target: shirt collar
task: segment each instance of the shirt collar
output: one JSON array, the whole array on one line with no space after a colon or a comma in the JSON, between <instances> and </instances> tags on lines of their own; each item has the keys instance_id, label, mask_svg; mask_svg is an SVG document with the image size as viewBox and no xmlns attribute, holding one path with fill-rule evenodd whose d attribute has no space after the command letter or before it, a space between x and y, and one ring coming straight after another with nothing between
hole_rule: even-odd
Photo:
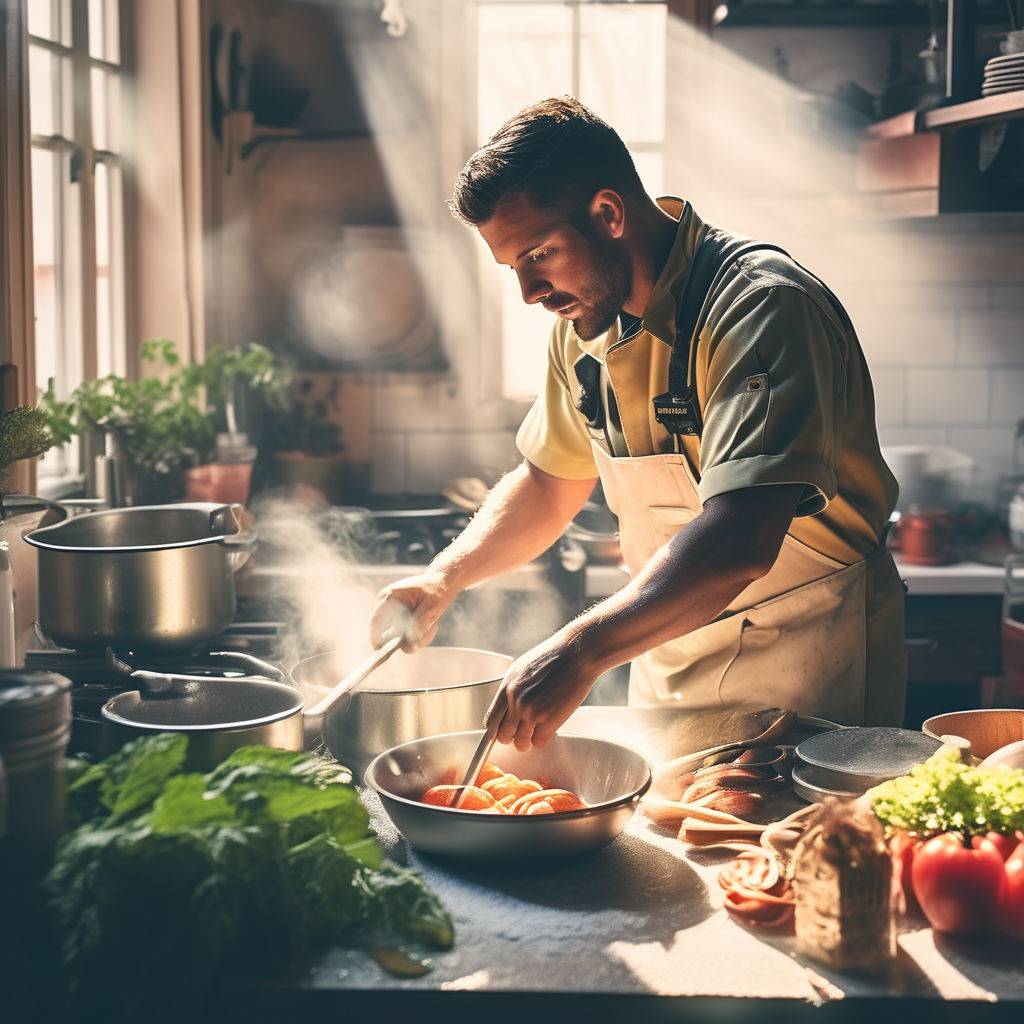
<instances>
[{"instance_id":1,"label":"shirt collar","mask_svg":"<svg viewBox=\"0 0 1024 1024\"><path fill-rule=\"evenodd\" d=\"M666 196L657 199L658 206L678 221L677 233L667 260L651 292L643 318L643 329L670 347L675 344L676 308L685 286L695 251L704 225L689 203L676 197ZM619 340L620 326L617 319L615 324L605 333L589 341L576 340L580 349L602 362L607 351Z\"/></svg>"}]
</instances>

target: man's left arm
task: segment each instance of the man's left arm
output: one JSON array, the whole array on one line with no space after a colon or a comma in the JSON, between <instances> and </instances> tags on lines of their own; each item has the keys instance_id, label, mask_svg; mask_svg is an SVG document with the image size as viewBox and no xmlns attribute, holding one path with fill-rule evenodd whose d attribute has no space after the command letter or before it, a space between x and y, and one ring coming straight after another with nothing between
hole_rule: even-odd
<instances>
[{"instance_id":1,"label":"man's left arm","mask_svg":"<svg viewBox=\"0 0 1024 1024\"><path fill-rule=\"evenodd\" d=\"M706 625L723 612L747 586L773 566L793 517L818 513L837 492L835 467L845 416L845 338L839 324L799 288L785 286L752 289L717 319L702 350L706 358L705 424L701 440L701 514L664 545L624 589L588 611L516 661L505 678L510 711L498 738L522 749L546 743L584 698L600 674L658 645Z\"/></svg>"},{"instance_id":2,"label":"man's left arm","mask_svg":"<svg viewBox=\"0 0 1024 1024\"><path fill-rule=\"evenodd\" d=\"M748 585L765 574L773 566L804 489L801 484L781 484L747 488L709 498L699 516L681 530L654 554L642 571L617 593L597 604L517 660L506 674L504 692L510 710L497 736L501 743L515 743L519 750L545 745L582 701L600 675L654 647L706 625L723 612Z\"/></svg>"}]
</instances>

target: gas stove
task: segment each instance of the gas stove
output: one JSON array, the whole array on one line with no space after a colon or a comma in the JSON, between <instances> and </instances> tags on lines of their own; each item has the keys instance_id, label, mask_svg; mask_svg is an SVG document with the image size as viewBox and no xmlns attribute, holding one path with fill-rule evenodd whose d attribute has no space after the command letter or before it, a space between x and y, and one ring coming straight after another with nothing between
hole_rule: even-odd
<instances>
[{"instance_id":1,"label":"gas stove","mask_svg":"<svg viewBox=\"0 0 1024 1024\"><path fill-rule=\"evenodd\" d=\"M140 656L130 652L68 650L57 646L36 629L36 641L25 654L25 668L57 672L72 681L72 726L68 754L98 758L102 753L102 707L113 695L136 688L129 673L135 669L213 678L255 677L281 679L285 674L274 659L279 650L284 624L274 621L237 621L213 640L183 655L171 657Z\"/></svg>"}]
</instances>

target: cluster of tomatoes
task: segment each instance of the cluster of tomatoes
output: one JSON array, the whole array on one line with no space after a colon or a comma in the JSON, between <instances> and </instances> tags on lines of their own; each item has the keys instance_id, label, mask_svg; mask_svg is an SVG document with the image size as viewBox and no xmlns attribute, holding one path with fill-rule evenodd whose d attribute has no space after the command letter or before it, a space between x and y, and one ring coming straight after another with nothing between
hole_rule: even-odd
<instances>
[{"instance_id":1,"label":"cluster of tomatoes","mask_svg":"<svg viewBox=\"0 0 1024 1024\"><path fill-rule=\"evenodd\" d=\"M458 805L459 809L510 815L528 815L551 814L582 809L585 805L576 794L568 790L551 788L544 783L528 779L521 779L489 762L483 766L477 777L475 785L464 789L454 784L454 770L447 780L426 790L420 798L423 803L446 807Z\"/></svg>"},{"instance_id":2,"label":"cluster of tomatoes","mask_svg":"<svg viewBox=\"0 0 1024 1024\"><path fill-rule=\"evenodd\" d=\"M1010 836L993 832L967 839L959 833L944 833L922 842L904 832L891 839L890 847L907 903L914 899L933 928L946 934L1002 934L1024 942L1024 831Z\"/></svg>"}]
</instances>

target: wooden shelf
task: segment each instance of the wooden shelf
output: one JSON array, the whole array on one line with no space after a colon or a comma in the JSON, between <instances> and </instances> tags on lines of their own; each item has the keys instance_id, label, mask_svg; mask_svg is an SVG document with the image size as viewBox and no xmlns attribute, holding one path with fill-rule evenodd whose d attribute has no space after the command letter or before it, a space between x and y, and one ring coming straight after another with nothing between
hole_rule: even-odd
<instances>
[{"instance_id":1,"label":"wooden shelf","mask_svg":"<svg viewBox=\"0 0 1024 1024\"><path fill-rule=\"evenodd\" d=\"M925 111L908 111L871 125L867 131L870 138L877 139L902 138L923 132L960 128L997 121L1024 117L1024 89L1012 92L975 99L943 107L938 107Z\"/></svg>"},{"instance_id":2,"label":"wooden shelf","mask_svg":"<svg viewBox=\"0 0 1024 1024\"><path fill-rule=\"evenodd\" d=\"M1024 116L1024 89L976 99L946 107L940 107L924 112L919 119L923 130L933 130L962 127Z\"/></svg>"}]
</instances>

